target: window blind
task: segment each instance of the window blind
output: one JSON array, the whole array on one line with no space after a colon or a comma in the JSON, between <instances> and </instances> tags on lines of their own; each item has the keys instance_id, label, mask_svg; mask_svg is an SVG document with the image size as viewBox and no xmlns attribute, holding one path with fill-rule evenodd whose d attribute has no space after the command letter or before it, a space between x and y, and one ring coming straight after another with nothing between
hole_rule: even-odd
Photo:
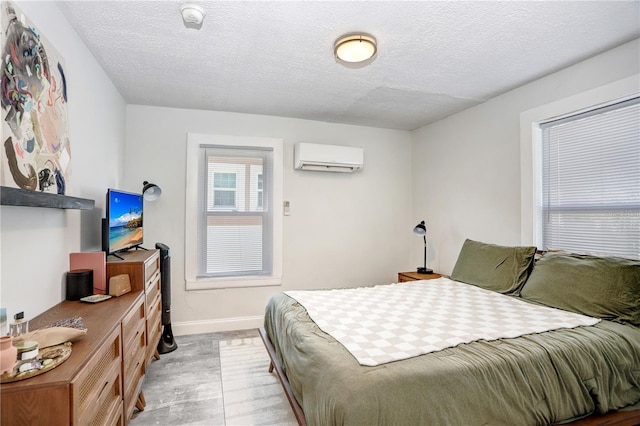
<instances>
[{"instance_id":1,"label":"window blind","mask_svg":"<svg viewBox=\"0 0 640 426\"><path fill-rule=\"evenodd\" d=\"M272 186L271 171L273 167L273 150L268 148L208 146L201 146L201 160L203 164L199 190L198 249L197 276L201 278L206 277L228 277L248 275L269 275L272 270L272 210L271 205Z\"/></svg>"},{"instance_id":2,"label":"window blind","mask_svg":"<svg viewBox=\"0 0 640 426\"><path fill-rule=\"evenodd\" d=\"M544 249L555 249L613 255L630 258L640 259L640 98L634 98L617 104L541 124L542 136L542 189L540 202L542 215L542 244Z\"/></svg>"}]
</instances>

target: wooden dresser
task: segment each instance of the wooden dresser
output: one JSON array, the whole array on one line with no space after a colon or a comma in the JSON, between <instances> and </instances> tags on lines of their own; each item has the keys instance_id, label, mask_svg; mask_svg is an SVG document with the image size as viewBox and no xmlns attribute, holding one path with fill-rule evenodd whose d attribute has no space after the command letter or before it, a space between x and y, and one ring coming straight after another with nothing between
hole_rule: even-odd
<instances>
[{"instance_id":1,"label":"wooden dresser","mask_svg":"<svg viewBox=\"0 0 640 426\"><path fill-rule=\"evenodd\" d=\"M35 330L59 320L81 316L87 328L87 335L73 344L71 357L59 366L43 374L20 381L0 385L0 425L127 425L135 407L144 408L144 397L141 390L147 362L155 352L159 337L160 308L156 306L160 299L159 250L124 252L124 261L109 258L107 265L107 277L124 273L130 274L132 291L122 296L93 304L77 301L63 301L30 321L30 329Z\"/></svg>"}]
</instances>

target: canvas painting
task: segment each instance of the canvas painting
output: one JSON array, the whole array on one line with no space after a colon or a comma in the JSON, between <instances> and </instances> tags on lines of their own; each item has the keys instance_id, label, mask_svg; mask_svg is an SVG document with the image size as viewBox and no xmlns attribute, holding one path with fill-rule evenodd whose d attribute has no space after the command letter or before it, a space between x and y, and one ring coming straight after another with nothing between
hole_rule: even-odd
<instances>
[{"instance_id":1,"label":"canvas painting","mask_svg":"<svg viewBox=\"0 0 640 426\"><path fill-rule=\"evenodd\" d=\"M59 194L67 194L71 159L67 114L67 97L64 62L60 55L14 4L3 1L1 14L2 38L2 100L2 137L0 182L2 186Z\"/></svg>"}]
</instances>

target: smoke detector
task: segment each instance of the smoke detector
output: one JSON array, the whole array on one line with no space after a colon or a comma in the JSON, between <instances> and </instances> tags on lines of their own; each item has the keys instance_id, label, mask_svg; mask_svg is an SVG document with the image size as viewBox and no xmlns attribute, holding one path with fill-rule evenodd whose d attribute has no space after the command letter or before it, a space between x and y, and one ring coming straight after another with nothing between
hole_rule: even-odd
<instances>
[{"instance_id":1,"label":"smoke detector","mask_svg":"<svg viewBox=\"0 0 640 426\"><path fill-rule=\"evenodd\" d=\"M206 14L203 8L195 4L185 3L180 6L182 16L185 26L192 28L200 28L203 22L204 18Z\"/></svg>"}]
</instances>

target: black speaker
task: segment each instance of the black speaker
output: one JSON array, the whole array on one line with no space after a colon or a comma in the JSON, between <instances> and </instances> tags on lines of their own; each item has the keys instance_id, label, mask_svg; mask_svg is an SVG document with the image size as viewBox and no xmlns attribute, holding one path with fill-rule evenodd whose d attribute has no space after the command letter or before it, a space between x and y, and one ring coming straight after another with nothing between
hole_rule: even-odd
<instances>
[{"instance_id":1,"label":"black speaker","mask_svg":"<svg viewBox=\"0 0 640 426\"><path fill-rule=\"evenodd\" d=\"M109 224L108 219L102 217L101 222L101 239L102 251L103 251L108 254L109 248Z\"/></svg>"},{"instance_id":2,"label":"black speaker","mask_svg":"<svg viewBox=\"0 0 640 426\"><path fill-rule=\"evenodd\" d=\"M66 299L72 301L79 300L84 297L89 296L93 294L93 269L77 269L67 272L66 277Z\"/></svg>"},{"instance_id":3,"label":"black speaker","mask_svg":"<svg viewBox=\"0 0 640 426\"><path fill-rule=\"evenodd\" d=\"M161 243L156 243L155 248L160 250L160 262L161 284L162 310L162 320L163 330L161 338L158 343L157 351L161 354L171 352L177 349L177 344L172 333L171 322L171 289L170 266L170 252L169 247Z\"/></svg>"}]
</instances>

